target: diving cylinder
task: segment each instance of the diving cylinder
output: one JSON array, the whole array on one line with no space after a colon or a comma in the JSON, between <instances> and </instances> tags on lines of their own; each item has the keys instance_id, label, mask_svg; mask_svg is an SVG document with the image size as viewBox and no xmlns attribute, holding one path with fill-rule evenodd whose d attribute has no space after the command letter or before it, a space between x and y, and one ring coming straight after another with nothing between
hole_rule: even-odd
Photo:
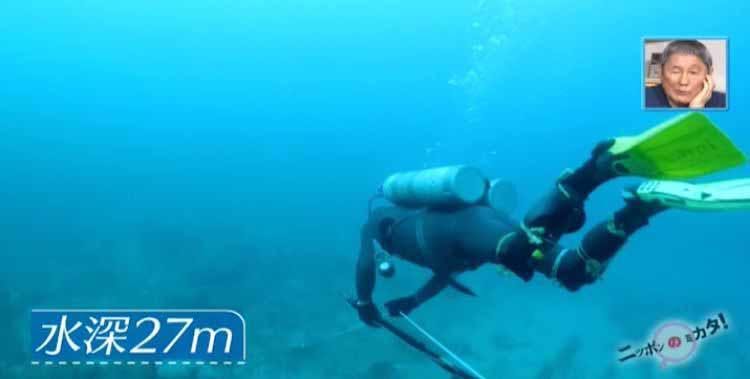
<instances>
[{"instance_id":1,"label":"diving cylinder","mask_svg":"<svg viewBox=\"0 0 750 379\"><path fill-rule=\"evenodd\" d=\"M513 213L517 206L518 200L518 196L514 185L509 180L503 179L495 179L490 181L490 185L482 202L487 205L496 210L504 212L509 214Z\"/></svg>"},{"instance_id":2,"label":"diving cylinder","mask_svg":"<svg viewBox=\"0 0 750 379\"><path fill-rule=\"evenodd\" d=\"M476 203L484 197L487 185L487 181L478 169L463 165L456 165L415 171L395 173L387 178L382 187L385 198L398 205L406 207L433 207L463 205Z\"/></svg>"}]
</instances>

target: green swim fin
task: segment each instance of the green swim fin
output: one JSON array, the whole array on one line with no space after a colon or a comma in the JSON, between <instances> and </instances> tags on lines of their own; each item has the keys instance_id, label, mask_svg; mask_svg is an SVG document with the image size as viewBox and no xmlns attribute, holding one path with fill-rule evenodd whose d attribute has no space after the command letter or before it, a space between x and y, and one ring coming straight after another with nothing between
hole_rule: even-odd
<instances>
[{"instance_id":1,"label":"green swim fin","mask_svg":"<svg viewBox=\"0 0 750 379\"><path fill-rule=\"evenodd\" d=\"M612 168L620 175L633 175L656 179L685 179L698 177L737 166L746 162L746 157L721 130L716 127L705 115L695 112L689 112L671 119L636 136L618 137L608 151L613 155Z\"/></svg>"},{"instance_id":2,"label":"green swim fin","mask_svg":"<svg viewBox=\"0 0 750 379\"><path fill-rule=\"evenodd\" d=\"M694 184L671 181L648 181L640 185L636 191L636 196L646 202L658 202L664 206L695 211L717 211L750 210L750 178L731 180L701 184Z\"/></svg>"}]
</instances>

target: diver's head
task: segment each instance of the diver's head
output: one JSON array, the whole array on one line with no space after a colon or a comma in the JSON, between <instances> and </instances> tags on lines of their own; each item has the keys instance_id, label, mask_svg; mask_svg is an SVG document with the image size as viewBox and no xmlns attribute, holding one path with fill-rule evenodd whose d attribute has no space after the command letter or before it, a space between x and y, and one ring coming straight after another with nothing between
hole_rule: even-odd
<instances>
[{"instance_id":1,"label":"diver's head","mask_svg":"<svg viewBox=\"0 0 750 379\"><path fill-rule=\"evenodd\" d=\"M713 69L712 57L704 44L696 40L676 40L669 43L661 55L662 73L662 85L669 101L674 106L687 106L700 92L703 88L705 79L712 73Z\"/></svg>"}]
</instances>

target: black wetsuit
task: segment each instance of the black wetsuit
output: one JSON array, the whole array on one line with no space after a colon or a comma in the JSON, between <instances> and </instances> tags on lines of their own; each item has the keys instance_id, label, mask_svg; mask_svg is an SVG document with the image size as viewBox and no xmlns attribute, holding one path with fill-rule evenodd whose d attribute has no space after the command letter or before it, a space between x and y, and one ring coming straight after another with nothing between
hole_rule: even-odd
<instances>
[{"instance_id":1,"label":"black wetsuit","mask_svg":"<svg viewBox=\"0 0 750 379\"><path fill-rule=\"evenodd\" d=\"M583 204L588 195L599 185L615 176L607 169L601 169L607 165L608 154L602 152L612 143L608 140L597 147L589 160L573 173L558 180L554 188L529 212L521 223L500 212L485 206L471 206L447 210L429 209L413 210L396 207L384 207L375 209L361 230L361 246L356 273L357 295L360 300L369 304L375 283L375 258L374 241L391 254L433 271L434 276L412 296L415 307L424 302L452 283L452 276L468 270L473 270L486 263L500 264L528 282L536 271L558 281L569 290L574 291L598 278L610 260L633 232L648 223L648 217L664 209L636 201L628 202L608 220L599 223L586 233L580 245L572 249L564 248L557 243L562 235L579 230L584 222Z\"/></svg>"},{"instance_id":2,"label":"black wetsuit","mask_svg":"<svg viewBox=\"0 0 750 379\"><path fill-rule=\"evenodd\" d=\"M434 295L446 286L453 275L469 270L473 270L486 263L494 262L496 258L496 247L500 239L517 228L518 223L489 207L473 206L455 210L412 210L395 207L378 208L373 211L368 223L363 227L360 256L358 264L357 276L358 298L369 299L375 280L375 265L373 240L377 240L381 247L393 255L433 271L434 276L418 293L418 298L421 303Z\"/></svg>"}]
</instances>

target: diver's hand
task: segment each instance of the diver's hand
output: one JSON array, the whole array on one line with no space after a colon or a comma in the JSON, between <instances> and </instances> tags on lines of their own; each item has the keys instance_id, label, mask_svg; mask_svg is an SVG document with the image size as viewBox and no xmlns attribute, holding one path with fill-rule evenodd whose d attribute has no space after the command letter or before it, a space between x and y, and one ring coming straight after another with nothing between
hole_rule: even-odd
<instances>
[{"instance_id":1,"label":"diver's hand","mask_svg":"<svg viewBox=\"0 0 750 379\"><path fill-rule=\"evenodd\" d=\"M418 302L414 296L409 296L405 297L399 298L386 302L385 305L389 313L389 315L394 317L399 316L402 311L405 315L409 313L418 306Z\"/></svg>"},{"instance_id":2,"label":"diver's hand","mask_svg":"<svg viewBox=\"0 0 750 379\"><path fill-rule=\"evenodd\" d=\"M374 327L380 327L378 322L381 318L381 315L379 311L372 301L367 301L357 300L352 303L358 313L360 320L369 326Z\"/></svg>"},{"instance_id":3,"label":"diver's hand","mask_svg":"<svg viewBox=\"0 0 750 379\"><path fill-rule=\"evenodd\" d=\"M715 84L709 74L704 81L702 90L698 94L694 99L690 102L689 107L695 109L700 109L704 108L706 103L710 100L714 89L715 89Z\"/></svg>"}]
</instances>

